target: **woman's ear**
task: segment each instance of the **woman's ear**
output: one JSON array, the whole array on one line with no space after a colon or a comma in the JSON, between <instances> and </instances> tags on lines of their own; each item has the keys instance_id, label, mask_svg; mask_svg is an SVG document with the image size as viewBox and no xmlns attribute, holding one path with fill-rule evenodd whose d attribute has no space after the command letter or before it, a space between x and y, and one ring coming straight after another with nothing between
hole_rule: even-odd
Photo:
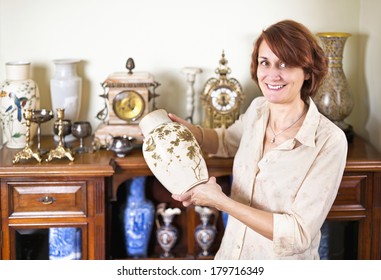
<instances>
[{"instance_id":1,"label":"woman's ear","mask_svg":"<svg viewBox=\"0 0 381 280\"><path fill-rule=\"evenodd\" d=\"M304 81L305 80L309 80L311 77L312 76L308 73L305 73Z\"/></svg>"}]
</instances>

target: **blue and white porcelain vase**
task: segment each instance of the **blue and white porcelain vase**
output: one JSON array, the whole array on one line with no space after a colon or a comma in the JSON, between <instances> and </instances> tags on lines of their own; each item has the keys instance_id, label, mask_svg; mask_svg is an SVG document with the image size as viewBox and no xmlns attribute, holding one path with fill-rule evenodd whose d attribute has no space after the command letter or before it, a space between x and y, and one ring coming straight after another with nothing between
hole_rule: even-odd
<instances>
[{"instance_id":1,"label":"blue and white porcelain vase","mask_svg":"<svg viewBox=\"0 0 381 280\"><path fill-rule=\"evenodd\" d=\"M125 244L127 255L129 257L147 257L148 244L150 239L154 218L154 208L153 203L145 198L145 188L146 176L140 176L132 178L129 188L129 192L123 218L124 220Z\"/></svg>"},{"instance_id":2,"label":"blue and white porcelain vase","mask_svg":"<svg viewBox=\"0 0 381 280\"><path fill-rule=\"evenodd\" d=\"M82 255L81 229L77 228L49 228L49 260L77 260L81 259Z\"/></svg>"}]
</instances>

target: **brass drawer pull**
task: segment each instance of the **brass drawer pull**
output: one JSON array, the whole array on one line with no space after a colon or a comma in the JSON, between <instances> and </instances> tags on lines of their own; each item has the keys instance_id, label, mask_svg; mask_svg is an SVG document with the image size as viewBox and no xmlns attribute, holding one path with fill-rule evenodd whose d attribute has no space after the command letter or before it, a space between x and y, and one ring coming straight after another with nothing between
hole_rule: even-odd
<instances>
[{"instance_id":1,"label":"brass drawer pull","mask_svg":"<svg viewBox=\"0 0 381 280\"><path fill-rule=\"evenodd\" d=\"M57 200L53 198L55 197L47 196L45 196L37 200L43 204L47 205L51 204Z\"/></svg>"}]
</instances>

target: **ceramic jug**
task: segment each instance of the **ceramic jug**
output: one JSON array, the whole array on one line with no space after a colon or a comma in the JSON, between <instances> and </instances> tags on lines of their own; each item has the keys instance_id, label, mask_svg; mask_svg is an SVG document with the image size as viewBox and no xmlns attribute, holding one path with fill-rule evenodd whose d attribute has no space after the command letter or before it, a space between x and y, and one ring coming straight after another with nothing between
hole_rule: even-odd
<instances>
[{"instance_id":1,"label":"ceramic jug","mask_svg":"<svg viewBox=\"0 0 381 280\"><path fill-rule=\"evenodd\" d=\"M144 158L151 171L164 187L173 194L179 194L183 193L197 185L208 181L208 171L201 149L193 135L188 128L181 124L172 121L165 110L159 109L148 114L140 121L139 125L144 137L142 148Z\"/></svg>"}]
</instances>

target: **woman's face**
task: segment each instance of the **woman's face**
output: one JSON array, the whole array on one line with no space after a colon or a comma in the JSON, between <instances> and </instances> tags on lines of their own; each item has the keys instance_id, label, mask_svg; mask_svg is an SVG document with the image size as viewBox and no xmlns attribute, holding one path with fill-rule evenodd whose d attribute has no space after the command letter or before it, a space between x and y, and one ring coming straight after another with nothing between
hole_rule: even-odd
<instances>
[{"instance_id":1,"label":"woman's face","mask_svg":"<svg viewBox=\"0 0 381 280\"><path fill-rule=\"evenodd\" d=\"M294 101L301 99L301 88L304 81L307 77L301 67L290 67L277 57L270 48L265 40L264 40L259 47L257 76L259 86L263 94L269 102L279 104L291 103Z\"/></svg>"}]
</instances>

